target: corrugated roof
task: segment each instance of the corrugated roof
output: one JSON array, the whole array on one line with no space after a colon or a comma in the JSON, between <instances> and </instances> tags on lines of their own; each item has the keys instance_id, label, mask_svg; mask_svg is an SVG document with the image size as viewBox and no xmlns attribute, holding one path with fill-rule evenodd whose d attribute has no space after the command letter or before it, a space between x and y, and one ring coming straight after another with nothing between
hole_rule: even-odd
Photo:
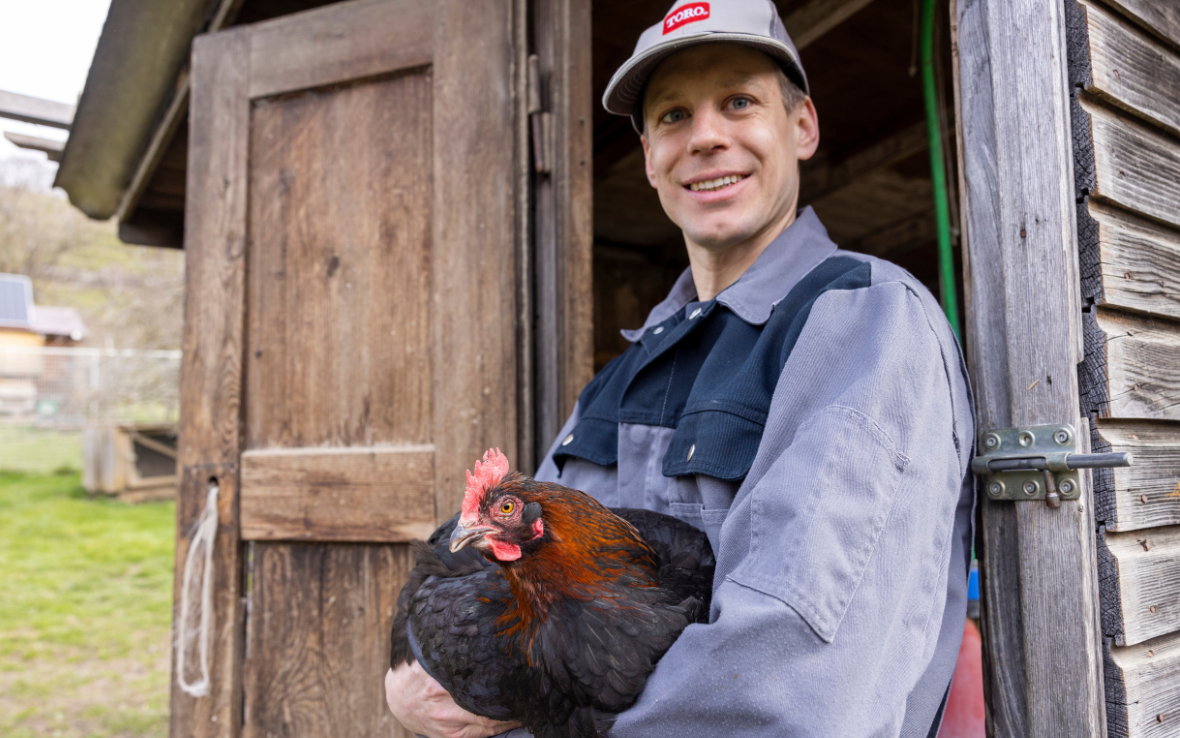
<instances>
[{"instance_id":1,"label":"corrugated roof","mask_svg":"<svg viewBox=\"0 0 1180 738\"><path fill-rule=\"evenodd\" d=\"M22 275L0 274L0 326L22 328L29 329L33 315L33 309L32 286L29 278Z\"/></svg>"}]
</instances>

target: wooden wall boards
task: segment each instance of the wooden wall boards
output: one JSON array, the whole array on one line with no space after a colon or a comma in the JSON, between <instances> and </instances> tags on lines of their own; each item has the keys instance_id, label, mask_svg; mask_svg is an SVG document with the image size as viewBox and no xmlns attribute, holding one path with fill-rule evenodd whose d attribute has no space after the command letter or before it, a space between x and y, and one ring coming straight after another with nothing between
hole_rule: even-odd
<instances>
[{"instance_id":1,"label":"wooden wall boards","mask_svg":"<svg viewBox=\"0 0 1180 738\"><path fill-rule=\"evenodd\" d=\"M1180 400L1180 112L1180 11L1174 3L1149 3L1136 0L1067 0L1071 96L1086 355L1080 370L1083 410L1089 417L1095 450L1131 451L1138 460L1133 468L1095 472L1103 628L1105 638L1107 711L1110 736L1180 736L1180 664L1175 643L1180 636Z\"/></svg>"}]
</instances>

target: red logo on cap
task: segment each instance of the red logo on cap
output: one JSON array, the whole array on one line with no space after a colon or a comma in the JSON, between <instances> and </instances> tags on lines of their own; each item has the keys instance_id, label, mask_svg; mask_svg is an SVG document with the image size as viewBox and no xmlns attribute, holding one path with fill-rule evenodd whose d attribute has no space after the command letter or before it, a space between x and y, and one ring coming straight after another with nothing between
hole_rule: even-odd
<instances>
[{"instance_id":1,"label":"red logo on cap","mask_svg":"<svg viewBox=\"0 0 1180 738\"><path fill-rule=\"evenodd\" d=\"M663 34L665 35L687 24L709 18L710 14L710 6L708 2L698 2L685 5L666 16L663 23Z\"/></svg>"}]
</instances>

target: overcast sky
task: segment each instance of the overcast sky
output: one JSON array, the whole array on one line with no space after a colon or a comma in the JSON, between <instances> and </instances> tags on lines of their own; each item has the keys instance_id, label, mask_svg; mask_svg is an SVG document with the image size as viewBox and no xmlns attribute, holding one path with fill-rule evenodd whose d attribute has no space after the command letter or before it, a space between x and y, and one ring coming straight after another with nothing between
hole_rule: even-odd
<instances>
[{"instance_id":1,"label":"overcast sky","mask_svg":"<svg viewBox=\"0 0 1180 738\"><path fill-rule=\"evenodd\" d=\"M75 105L84 86L90 63L107 14L110 0L0 0L0 89ZM0 118L0 131L13 131L46 138L65 139L66 131ZM18 149L0 135L0 160L16 156L45 160L44 154Z\"/></svg>"}]
</instances>

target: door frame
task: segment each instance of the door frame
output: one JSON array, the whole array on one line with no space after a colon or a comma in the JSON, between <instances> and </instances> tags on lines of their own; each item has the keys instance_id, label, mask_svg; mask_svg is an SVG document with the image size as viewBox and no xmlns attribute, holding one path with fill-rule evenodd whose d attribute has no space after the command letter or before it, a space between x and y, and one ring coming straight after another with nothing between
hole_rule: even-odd
<instances>
[{"instance_id":1,"label":"door frame","mask_svg":"<svg viewBox=\"0 0 1180 738\"><path fill-rule=\"evenodd\" d=\"M1083 357L1078 256L1064 12L1058 0L951 0L963 225L967 355L976 398L978 433L1008 427L1071 423L1088 451L1089 420L1081 416L1077 368ZM1104 736L1106 732L1093 488L1089 475L1083 473L1081 497L1052 510L1043 502L993 502L980 492L977 540L981 574L981 624L984 646L984 679L990 736Z\"/></svg>"}]
</instances>

